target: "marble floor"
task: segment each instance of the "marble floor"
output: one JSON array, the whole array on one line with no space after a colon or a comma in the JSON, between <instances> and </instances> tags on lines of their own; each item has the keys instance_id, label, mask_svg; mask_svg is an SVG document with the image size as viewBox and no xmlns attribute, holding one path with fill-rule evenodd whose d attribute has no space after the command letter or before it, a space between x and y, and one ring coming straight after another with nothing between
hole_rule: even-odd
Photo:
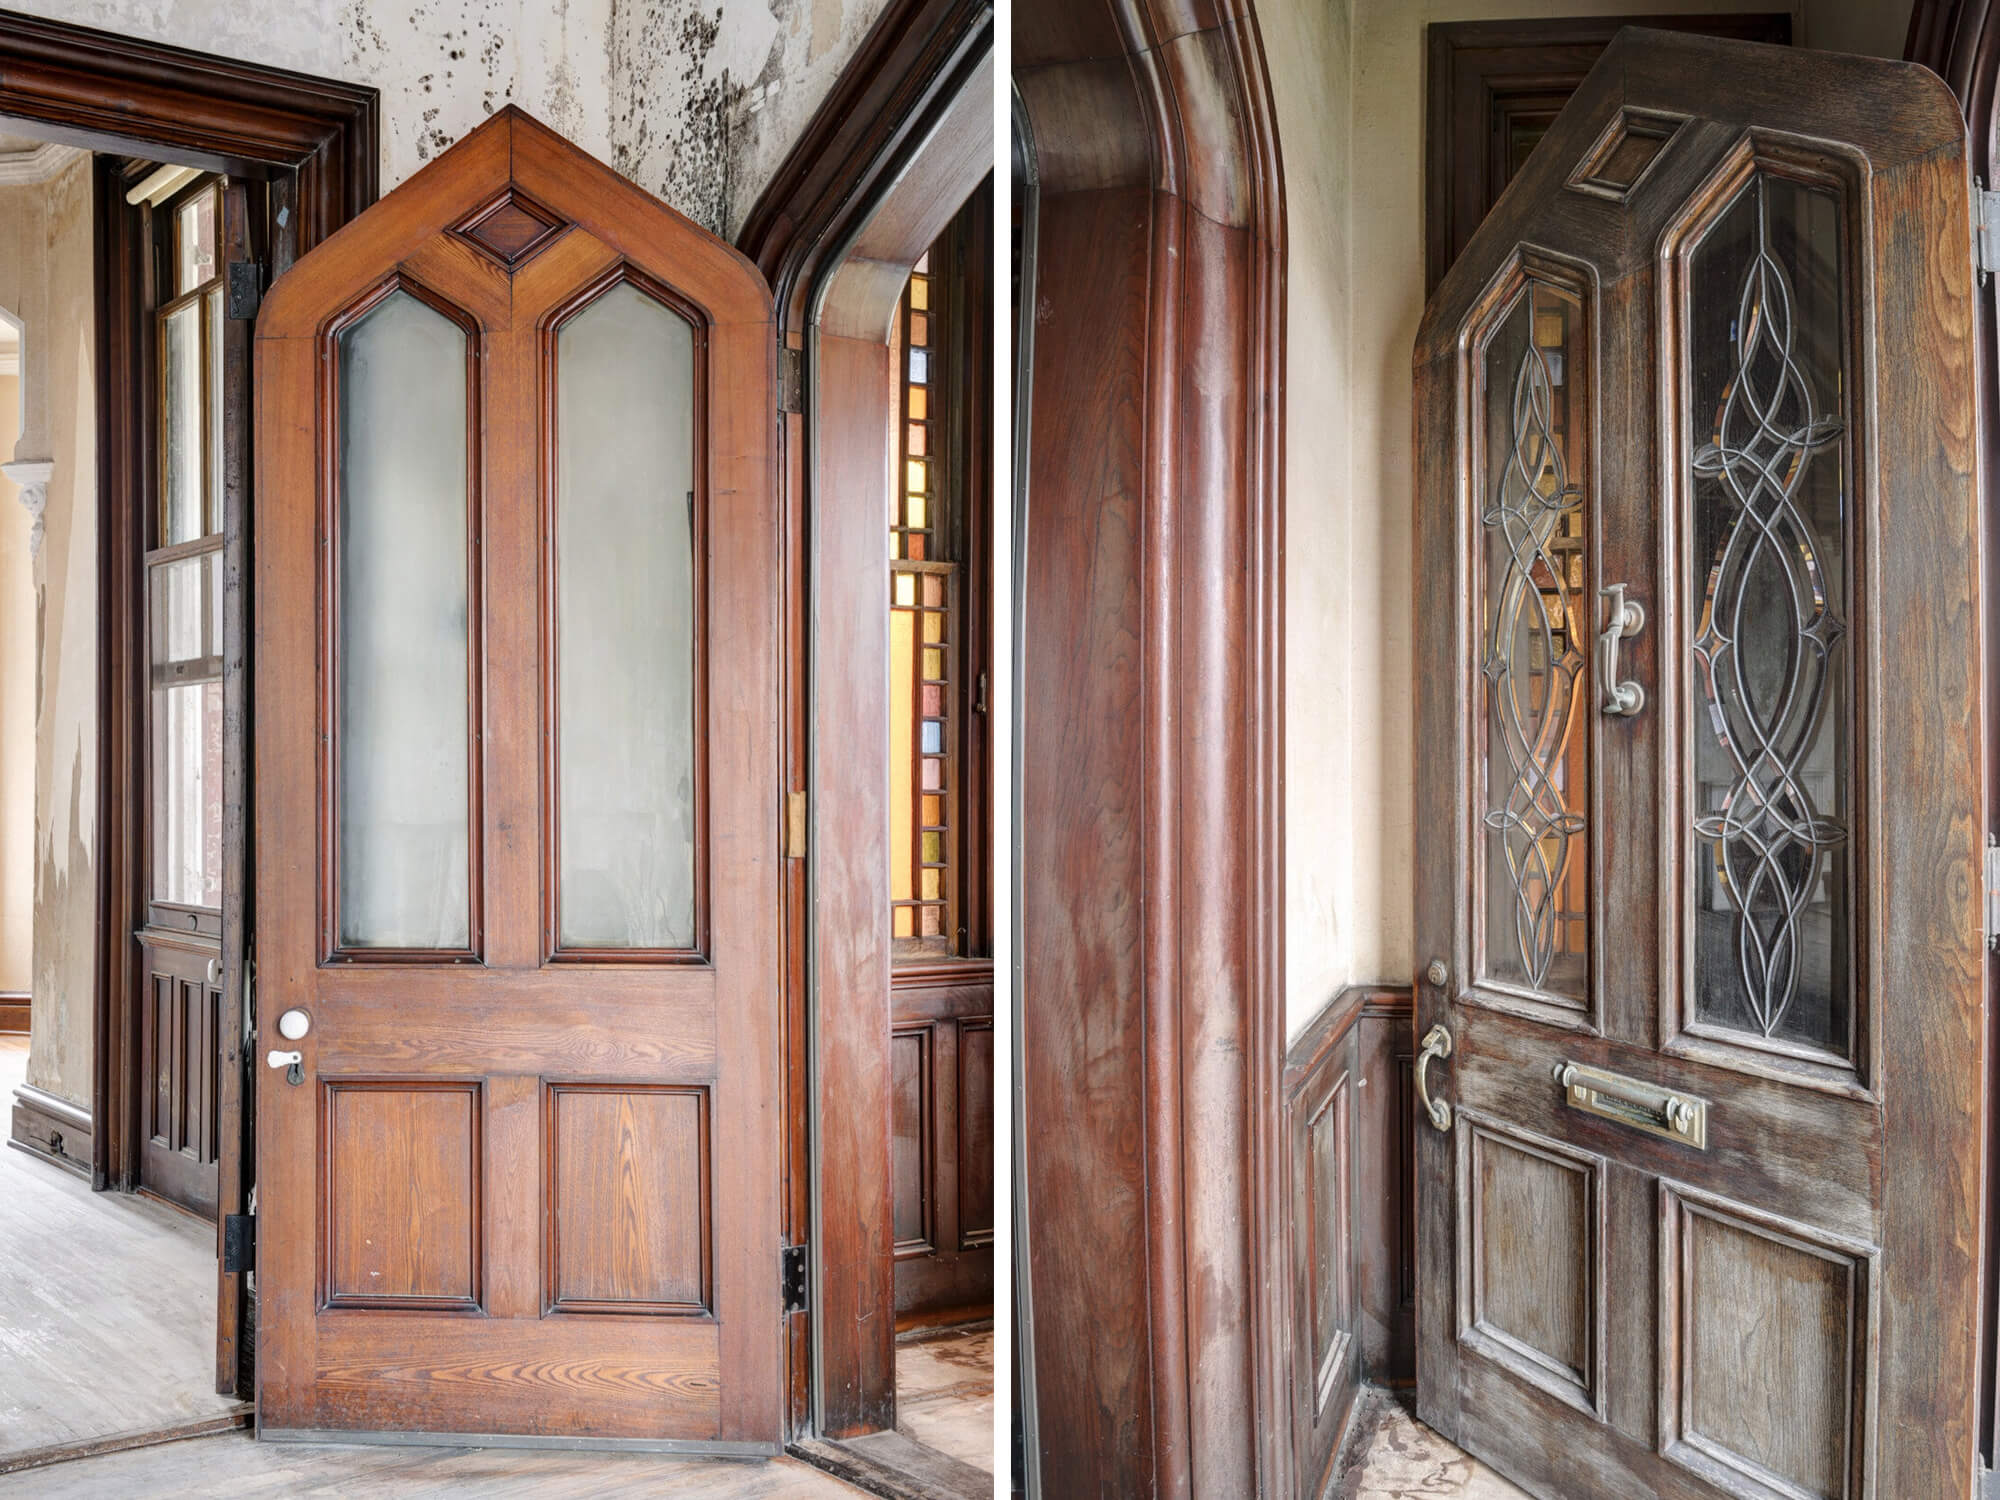
<instances>
[{"instance_id":1,"label":"marble floor","mask_svg":"<svg viewBox=\"0 0 2000 1500\"><path fill-rule=\"evenodd\" d=\"M1416 1420L1397 1393L1371 1387L1361 1393L1352 1432L1343 1457L1329 1481L1322 1500L1430 1500L1434 1497L1450 1497L1454 1500L1531 1500L1523 1491Z\"/></svg>"},{"instance_id":2,"label":"marble floor","mask_svg":"<svg viewBox=\"0 0 2000 1500\"><path fill-rule=\"evenodd\" d=\"M897 1427L913 1439L991 1475L994 1468L994 1332L990 1323L979 1327L902 1335L897 1341Z\"/></svg>"}]
</instances>

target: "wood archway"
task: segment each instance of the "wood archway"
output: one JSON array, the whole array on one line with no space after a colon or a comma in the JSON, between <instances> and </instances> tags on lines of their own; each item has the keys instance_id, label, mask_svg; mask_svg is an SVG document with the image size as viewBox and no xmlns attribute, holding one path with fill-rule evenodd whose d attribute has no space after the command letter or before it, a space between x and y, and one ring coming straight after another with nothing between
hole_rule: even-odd
<instances>
[{"instance_id":1,"label":"wood archway","mask_svg":"<svg viewBox=\"0 0 2000 1500\"><path fill-rule=\"evenodd\" d=\"M852 745L887 736L887 687L870 673L813 673L813 662L887 660L886 613L869 605L881 593L884 535L878 506L832 503L836 497L879 495L888 470L889 321L910 268L991 168L992 7L988 0L894 0L749 214L737 243L771 282L789 374L781 436L785 545L784 775L788 796L809 799L806 857L786 862L786 1216L788 1244L811 1242L815 1273L810 1315L793 1319L790 1351L791 1430L835 1439L888 1429L895 1419L888 1003L886 807L867 755L813 758L813 745ZM840 850L840 858L814 861L813 850Z\"/></svg>"},{"instance_id":2,"label":"wood archway","mask_svg":"<svg viewBox=\"0 0 2000 1500\"><path fill-rule=\"evenodd\" d=\"M1039 168L1025 559L1022 786L1025 1191L1040 1473L1044 1494L1290 1494L1288 1276L1283 1241L1282 528L1285 213L1271 90L1250 0L1190 11L1145 0L1024 0L1015 8L1015 78Z\"/></svg>"}]
</instances>

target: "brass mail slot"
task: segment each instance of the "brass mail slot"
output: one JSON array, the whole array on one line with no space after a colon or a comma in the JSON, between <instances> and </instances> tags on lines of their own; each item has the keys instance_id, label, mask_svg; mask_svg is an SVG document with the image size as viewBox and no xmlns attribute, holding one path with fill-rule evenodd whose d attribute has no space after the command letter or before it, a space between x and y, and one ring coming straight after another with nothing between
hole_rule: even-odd
<instances>
[{"instance_id":1,"label":"brass mail slot","mask_svg":"<svg viewBox=\"0 0 2000 1500\"><path fill-rule=\"evenodd\" d=\"M1707 1149L1707 1100L1603 1070L1565 1061L1557 1064L1553 1074L1570 1107L1703 1150Z\"/></svg>"}]
</instances>

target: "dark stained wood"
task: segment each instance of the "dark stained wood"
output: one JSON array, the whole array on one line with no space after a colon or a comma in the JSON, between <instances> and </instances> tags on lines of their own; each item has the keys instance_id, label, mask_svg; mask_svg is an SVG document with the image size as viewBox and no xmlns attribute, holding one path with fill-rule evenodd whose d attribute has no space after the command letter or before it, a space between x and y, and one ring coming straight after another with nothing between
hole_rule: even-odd
<instances>
[{"instance_id":1,"label":"dark stained wood","mask_svg":"<svg viewBox=\"0 0 2000 1500\"><path fill-rule=\"evenodd\" d=\"M1293 1311L1291 1440L1300 1495L1318 1495L1324 1488L1363 1372L1356 1281L1356 1134L1359 1113L1369 1105L1363 1086L1360 1024L1369 992L1351 988L1336 995L1291 1045L1286 1061L1284 1093L1293 1198L1285 1232L1290 1246Z\"/></svg>"},{"instance_id":2,"label":"dark stained wood","mask_svg":"<svg viewBox=\"0 0 2000 1500\"><path fill-rule=\"evenodd\" d=\"M23 993L0 994L0 1035L28 1035L30 1031L30 995Z\"/></svg>"},{"instance_id":3,"label":"dark stained wood","mask_svg":"<svg viewBox=\"0 0 2000 1500\"><path fill-rule=\"evenodd\" d=\"M1359 1332L1364 1373L1370 1382L1406 1386L1415 1380L1415 1265L1414 1160L1417 1117L1412 1081L1413 1054L1412 999L1410 990L1368 989L1356 1028L1359 1074L1366 1082L1356 1119L1355 1168L1355 1250Z\"/></svg>"},{"instance_id":4,"label":"dark stained wood","mask_svg":"<svg viewBox=\"0 0 2000 1500\"><path fill-rule=\"evenodd\" d=\"M1293 1295L1281 1231L1293 1192L1282 1119L1281 405L1257 394L1282 388L1285 219L1269 93L1255 21L1242 6L1192 16L1139 2L1069 7L1040 1L1015 7L1016 79L1040 171L1034 363L1024 404L1031 413L1021 715L1026 1213L1041 1481L1047 1492L1118 1495L1290 1493Z\"/></svg>"},{"instance_id":5,"label":"dark stained wood","mask_svg":"<svg viewBox=\"0 0 2000 1500\"><path fill-rule=\"evenodd\" d=\"M899 1328L991 1307L993 1263L993 1027L991 974L971 965L938 965L936 978L897 970L892 997L893 1127L892 1194L896 1209L895 1309Z\"/></svg>"},{"instance_id":6,"label":"dark stained wood","mask_svg":"<svg viewBox=\"0 0 2000 1500\"><path fill-rule=\"evenodd\" d=\"M1531 143L1541 136L1621 26L1636 25L1778 44L1791 42L1792 14L1778 11L1757 13L1501 20L1437 23L1427 26L1425 215L1426 291L1434 290L1520 166Z\"/></svg>"},{"instance_id":7,"label":"dark stained wood","mask_svg":"<svg viewBox=\"0 0 2000 1500\"><path fill-rule=\"evenodd\" d=\"M332 498L325 485L327 328L393 280L424 288L478 327L481 476L469 525L478 611L478 964L329 960L320 923L324 811L322 676L318 610L263 605L257 618L260 1043L292 1005L313 1012L301 1088L260 1066L260 1426L265 1432L394 1429L730 1444L738 1451L773 1451L783 1438L779 1279L779 813L776 754L717 754L707 790L705 962L550 964L545 925L546 687L541 632L550 581L543 490L552 472L538 384L555 317L582 292L630 275L664 286L697 317L695 348L709 391L694 492L709 524L705 587L716 614L701 640L711 686L697 734L722 747L776 746L778 638L775 352L768 290L747 260L511 107L406 183L332 244L302 261L268 298L258 328L258 600L312 596ZM470 1101L474 1133L381 1126L400 1145L367 1152L352 1231L408 1240L334 1265L399 1265L399 1298L468 1299L483 1317L437 1305L319 1309L315 1195L306 1164L340 1148L313 1103L327 1086L391 1098L427 1089ZM452 231L506 191L545 207L571 227L509 270ZM396 1212L395 1198L423 1182L442 1205L437 1257ZM698 1210L677 1223L656 1217L663 1194ZM454 1267L466 1233L474 1272L468 1289ZM461 1139L477 1164L455 1188Z\"/></svg>"},{"instance_id":8,"label":"dark stained wood","mask_svg":"<svg viewBox=\"0 0 2000 1500\"><path fill-rule=\"evenodd\" d=\"M82 1176L90 1177L95 1133L90 1112L33 1086L24 1084L15 1090L12 1101L9 1146L44 1159Z\"/></svg>"},{"instance_id":9,"label":"dark stained wood","mask_svg":"<svg viewBox=\"0 0 2000 1500\"><path fill-rule=\"evenodd\" d=\"M1417 339L1417 788L1443 831L1416 864L1417 961L1446 975L1419 981L1414 1032L1447 1025L1455 1051L1430 1077L1455 1114L1450 1133L1417 1128L1419 1405L1426 1421L1537 1492L1570 1494L1965 1493L1975 1463L1985 1021L1978 903L1982 773L1975 636L1980 627L1973 295L1963 135L1955 104L1933 76L1881 61L1634 30L1616 38L1435 293ZM1693 701L1681 654L1692 629L1681 520L1687 510L1684 368L1690 246L1752 165L1831 185L1843 194L1851 321L1844 339L1855 522L1844 647L1853 653L1856 1016L1850 1064L1735 1046L1683 1013L1687 800L1678 748ZM1650 615L1623 668L1648 688L1646 711L1619 719L1581 705L1593 744L1592 978L1579 1012L1537 1004L1477 974L1471 896L1480 829L1465 773L1478 744L1474 535L1481 339L1524 276L1584 287L1597 368L1591 581L1629 580ZM1560 1059L1609 1069L1709 1101L1706 1151L1567 1108L1551 1073ZM1637 191L1621 202L1565 186L1624 108L1690 117Z\"/></svg>"},{"instance_id":10,"label":"dark stained wood","mask_svg":"<svg viewBox=\"0 0 2000 1500\"><path fill-rule=\"evenodd\" d=\"M135 592L149 449L144 435L146 350L139 220L124 202L117 156L125 152L227 172L261 193L246 239L279 270L375 200L379 171L377 93L371 88L200 54L116 34L10 12L0 15L0 114L15 130L101 152L95 171L99 586L103 649L99 668L98 969L94 1024L92 1174L96 1186L130 1187L136 1178L141 980L132 936L143 908L137 811L140 598ZM248 763L247 659L226 649L224 1013L239 1018L249 917L236 897L247 889L247 789L237 772ZM225 1053L221 1085L221 1212L247 1211L251 1176L241 1167L249 1125L229 1102L240 1091L240 1058ZM233 329L225 377L237 394L227 414L231 508L248 484L247 338ZM240 1274L219 1271L217 1389L248 1389L238 1335L246 1295ZM244 641L237 594L225 604L225 640ZM244 564L240 555L227 565L232 588Z\"/></svg>"},{"instance_id":11,"label":"dark stained wood","mask_svg":"<svg viewBox=\"0 0 2000 1500\"><path fill-rule=\"evenodd\" d=\"M219 1183L219 1090L223 1063L221 991L209 982L210 967L218 952L214 943L198 936L145 929L141 939L145 990L140 1035L140 1077L146 1081L141 1094L137 1185L207 1219L215 1216Z\"/></svg>"}]
</instances>

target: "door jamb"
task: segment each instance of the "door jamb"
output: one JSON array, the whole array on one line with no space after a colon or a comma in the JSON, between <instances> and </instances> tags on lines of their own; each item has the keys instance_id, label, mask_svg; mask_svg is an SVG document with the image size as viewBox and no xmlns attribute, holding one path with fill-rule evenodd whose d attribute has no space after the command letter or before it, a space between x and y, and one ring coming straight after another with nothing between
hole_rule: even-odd
<instances>
[{"instance_id":1,"label":"door jamb","mask_svg":"<svg viewBox=\"0 0 2000 1500\"><path fill-rule=\"evenodd\" d=\"M811 585L815 464L831 433L818 427L814 372L818 317L836 275L884 203L946 167L930 146L934 130L993 49L991 0L892 0L746 220L737 242L772 284L781 345L801 362L799 411L782 413L785 621L783 768L788 797L811 794ZM814 1291L810 1312L793 1315L787 1339L789 1427L792 1434L851 1435L893 1425L893 1263L885 1237L877 1266L843 1268L838 1278L827 1275L827 1258L842 1256L827 1234L814 1232L819 1202L881 1199L873 1219L888 1234L889 1146L887 940L885 903L883 990L875 1037L868 1018L818 1002L811 964L813 910L807 859L788 849L785 895L785 1215L787 1244L807 1244ZM839 1098L843 1149L828 1152L821 1099ZM870 1176L858 1163L879 1158L882 1170ZM820 1375L838 1365L839 1381Z\"/></svg>"},{"instance_id":2,"label":"door jamb","mask_svg":"<svg viewBox=\"0 0 2000 1500\"><path fill-rule=\"evenodd\" d=\"M375 200L379 183L377 90L10 12L0 12L0 118L39 137L109 155L130 154L265 181L270 205L268 280ZM136 1154L137 997L132 933L143 906L142 840L130 794L139 768L144 666L136 658L143 583L136 534L150 451L132 402L122 400L146 343L130 317L136 253L114 162L99 161L95 192L98 584L96 931L92 1101L93 1187L130 1187ZM244 958L250 935L248 847L249 640L239 637L224 650L239 696L226 691L223 1035L243 1035ZM217 1078L225 1102L233 1083L238 1106L225 1111L218 1218L218 1391L236 1392L248 1367L239 1335L245 1309L243 1275L222 1270L222 1237L229 1214L248 1212L249 1091L242 1086L247 1057L232 1047ZM224 562L241 619L247 618L248 531ZM249 473L240 471L228 486L231 507L247 496Z\"/></svg>"}]
</instances>

